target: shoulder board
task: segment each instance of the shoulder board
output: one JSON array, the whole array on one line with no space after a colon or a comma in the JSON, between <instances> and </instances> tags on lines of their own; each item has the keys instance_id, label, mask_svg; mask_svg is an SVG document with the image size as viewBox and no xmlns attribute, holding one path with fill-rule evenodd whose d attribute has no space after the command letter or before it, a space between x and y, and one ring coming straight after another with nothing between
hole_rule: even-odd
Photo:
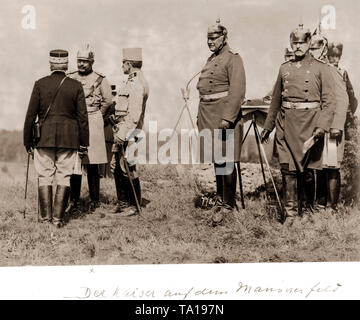
<instances>
[{"instance_id":1,"label":"shoulder board","mask_svg":"<svg viewBox=\"0 0 360 320\"><path fill-rule=\"evenodd\" d=\"M316 58L313 59L324 64L327 64L327 62Z\"/></svg>"},{"instance_id":2,"label":"shoulder board","mask_svg":"<svg viewBox=\"0 0 360 320\"><path fill-rule=\"evenodd\" d=\"M233 50L234 49L229 48L228 52L233 54L235 55L239 54Z\"/></svg>"},{"instance_id":3,"label":"shoulder board","mask_svg":"<svg viewBox=\"0 0 360 320\"><path fill-rule=\"evenodd\" d=\"M106 76L96 71L94 71L94 73L103 78Z\"/></svg>"}]
</instances>

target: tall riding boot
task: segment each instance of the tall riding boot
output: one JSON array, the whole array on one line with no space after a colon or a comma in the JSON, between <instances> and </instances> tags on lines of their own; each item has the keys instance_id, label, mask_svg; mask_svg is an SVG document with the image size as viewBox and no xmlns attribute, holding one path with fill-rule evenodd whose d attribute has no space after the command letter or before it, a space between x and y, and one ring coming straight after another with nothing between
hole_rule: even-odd
<instances>
[{"instance_id":1,"label":"tall riding boot","mask_svg":"<svg viewBox=\"0 0 360 320\"><path fill-rule=\"evenodd\" d=\"M221 175L216 174L216 168L219 166L215 164L214 165L216 181L216 202L218 202L222 203L223 199L223 176Z\"/></svg>"},{"instance_id":2,"label":"tall riding boot","mask_svg":"<svg viewBox=\"0 0 360 320\"><path fill-rule=\"evenodd\" d=\"M99 207L99 193L100 181L98 169L98 165L96 164L91 164L87 165L87 170L88 184L90 200L91 200L90 205L90 211L94 211L95 209Z\"/></svg>"},{"instance_id":3,"label":"tall riding boot","mask_svg":"<svg viewBox=\"0 0 360 320\"><path fill-rule=\"evenodd\" d=\"M39 198L40 212L41 222L51 222L52 220L52 187L51 185L48 185L44 186L40 186L39 189Z\"/></svg>"},{"instance_id":4,"label":"tall riding boot","mask_svg":"<svg viewBox=\"0 0 360 320\"><path fill-rule=\"evenodd\" d=\"M316 170L316 204L319 209L321 208L325 208L326 206L328 194L327 172L324 168L324 170Z\"/></svg>"},{"instance_id":5,"label":"tall riding boot","mask_svg":"<svg viewBox=\"0 0 360 320\"><path fill-rule=\"evenodd\" d=\"M291 219L295 218L298 214L298 208L297 185L297 174L294 172L286 171L282 171L283 187L283 198L285 206L286 213L286 217Z\"/></svg>"},{"instance_id":6,"label":"tall riding boot","mask_svg":"<svg viewBox=\"0 0 360 320\"><path fill-rule=\"evenodd\" d=\"M82 176L73 174L70 178L70 203L68 208L66 211L69 213L74 213L72 212L78 208L78 206L80 197L81 189Z\"/></svg>"},{"instance_id":7,"label":"tall riding boot","mask_svg":"<svg viewBox=\"0 0 360 320\"><path fill-rule=\"evenodd\" d=\"M328 169L328 175L329 195L329 200L331 207L334 211L337 211L338 207L339 196L340 194L341 180L340 171L337 169Z\"/></svg>"},{"instance_id":8,"label":"tall riding boot","mask_svg":"<svg viewBox=\"0 0 360 320\"><path fill-rule=\"evenodd\" d=\"M314 170L310 169L307 169L303 174L303 188L305 199L305 208L308 210L313 211L314 207L315 199L315 185Z\"/></svg>"},{"instance_id":9,"label":"tall riding boot","mask_svg":"<svg viewBox=\"0 0 360 320\"><path fill-rule=\"evenodd\" d=\"M62 185L58 185L56 189L56 190L53 209L53 223L59 228L63 226L64 222L64 215L66 207L68 202L70 190L70 187Z\"/></svg>"},{"instance_id":10,"label":"tall riding boot","mask_svg":"<svg viewBox=\"0 0 360 320\"><path fill-rule=\"evenodd\" d=\"M232 208L235 206L235 199L236 189L237 177L236 168L234 167L233 171L231 174L223 176L223 204Z\"/></svg>"}]
</instances>

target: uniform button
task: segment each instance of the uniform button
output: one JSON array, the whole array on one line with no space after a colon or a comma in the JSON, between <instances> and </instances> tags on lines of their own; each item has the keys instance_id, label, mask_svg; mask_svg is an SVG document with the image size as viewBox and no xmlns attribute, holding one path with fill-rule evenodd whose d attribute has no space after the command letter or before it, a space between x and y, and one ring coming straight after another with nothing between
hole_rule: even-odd
<instances>
[{"instance_id":1,"label":"uniform button","mask_svg":"<svg viewBox=\"0 0 360 320\"><path fill-rule=\"evenodd\" d=\"M289 83L290 82L286 80L285 83Z\"/></svg>"},{"instance_id":2,"label":"uniform button","mask_svg":"<svg viewBox=\"0 0 360 320\"><path fill-rule=\"evenodd\" d=\"M212 92L212 90L209 90L209 92Z\"/></svg>"},{"instance_id":3,"label":"uniform button","mask_svg":"<svg viewBox=\"0 0 360 320\"><path fill-rule=\"evenodd\" d=\"M306 92L307 94L309 90L307 89L303 91L305 91Z\"/></svg>"},{"instance_id":4,"label":"uniform button","mask_svg":"<svg viewBox=\"0 0 360 320\"><path fill-rule=\"evenodd\" d=\"M307 79L306 78L305 83L309 83L309 80Z\"/></svg>"},{"instance_id":5,"label":"uniform button","mask_svg":"<svg viewBox=\"0 0 360 320\"><path fill-rule=\"evenodd\" d=\"M289 90L287 89L283 90L286 92Z\"/></svg>"},{"instance_id":6,"label":"uniform button","mask_svg":"<svg viewBox=\"0 0 360 320\"><path fill-rule=\"evenodd\" d=\"M211 71L210 73L213 74L215 73Z\"/></svg>"},{"instance_id":7,"label":"uniform button","mask_svg":"<svg viewBox=\"0 0 360 320\"><path fill-rule=\"evenodd\" d=\"M211 81L210 79L209 83L213 83L212 79Z\"/></svg>"},{"instance_id":8,"label":"uniform button","mask_svg":"<svg viewBox=\"0 0 360 320\"><path fill-rule=\"evenodd\" d=\"M216 67L219 65L215 64L213 65Z\"/></svg>"},{"instance_id":9,"label":"uniform button","mask_svg":"<svg viewBox=\"0 0 360 320\"><path fill-rule=\"evenodd\" d=\"M309 74L311 72L308 70L305 72Z\"/></svg>"}]
</instances>

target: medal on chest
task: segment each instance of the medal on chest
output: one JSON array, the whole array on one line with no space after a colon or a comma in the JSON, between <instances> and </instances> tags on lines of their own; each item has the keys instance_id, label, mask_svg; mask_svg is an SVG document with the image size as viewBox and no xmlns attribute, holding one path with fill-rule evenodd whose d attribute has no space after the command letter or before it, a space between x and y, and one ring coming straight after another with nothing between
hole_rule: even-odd
<instances>
[{"instance_id":1,"label":"medal on chest","mask_svg":"<svg viewBox=\"0 0 360 320\"><path fill-rule=\"evenodd\" d=\"M302 66L300 61L298 61L295 65L296 68L298 69Z\"/></svg>"}]
</instances>

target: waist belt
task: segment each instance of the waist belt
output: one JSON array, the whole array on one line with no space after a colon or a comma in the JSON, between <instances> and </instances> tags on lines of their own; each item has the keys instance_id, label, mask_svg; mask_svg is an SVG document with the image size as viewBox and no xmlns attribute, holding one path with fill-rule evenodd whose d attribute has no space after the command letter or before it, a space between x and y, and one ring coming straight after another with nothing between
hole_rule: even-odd
<instances>
[{"instance_id":1,"label":"waist belt","mask_svg":"<svg viewBox=\"0 0 360 320\"><path fill-rule=\"evenodd\" d=\"M224 91L226 92L215 93L215 94L204 95L200 95L200 99L201 101L205 101L209 102L210 101L214 101L224 97L228 96L228 91Z\"/></svg>"},{"instance_id":2,"label":"waist belt","mask_svg":"<svg viewBox=\"0 0 360 320\"><path fill-rule=\"evenodd\" d=\"M87 112L95 112L100 110L99 107L95 106L87 106Z\"/></svg>"},{"instance_id":3,"label":"waist belt","mask_svg":"<svg viewBox=\"0 0 360 320\"><path fill-rule=\"evenodd\" d=\"M282 103L282 107L286 109L304 109L306 110L310 109L314 109L320 107L320 103L318 102L291 102L285 101Z\"/></svg>"}]
</instances>

